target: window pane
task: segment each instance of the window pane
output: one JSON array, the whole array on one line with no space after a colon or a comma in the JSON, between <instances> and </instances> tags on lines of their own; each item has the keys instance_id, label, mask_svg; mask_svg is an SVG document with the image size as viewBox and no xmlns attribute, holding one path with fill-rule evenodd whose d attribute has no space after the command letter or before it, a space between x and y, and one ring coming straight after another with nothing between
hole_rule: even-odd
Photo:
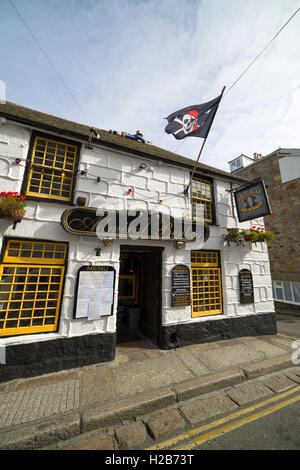
<instances>
[{"instance_id":1,"label":"window pane","mask_svg":"<svg viewBox=\"0 0 300 470\"><path fill-rule=\"evenodd\" d=\"M300 303L300 283L293 282L292 284L294 297L294 301L298 303Z\"/></svg>"},{"instance_id":2,"label":"window pane","mask_svg":"<svg viewBox=\"0 0 300 470\"><path fill-rule=\"evenodd\" d=\"M278 300L284 300L283 289L282 285L280 281L276 281L275 284L275 298Z\"/></svg>"},{"instance_id":3,"label":"window pane","mask_svg":"<svg viewBox=\"0 0 300 470\"><path fill-rule=\"evenodd\" d=\"M293 301L292 291L290 282L284 281L283 280L283 284L284 290L285 300L291 302Z\"/></svg>"}]
</instances>

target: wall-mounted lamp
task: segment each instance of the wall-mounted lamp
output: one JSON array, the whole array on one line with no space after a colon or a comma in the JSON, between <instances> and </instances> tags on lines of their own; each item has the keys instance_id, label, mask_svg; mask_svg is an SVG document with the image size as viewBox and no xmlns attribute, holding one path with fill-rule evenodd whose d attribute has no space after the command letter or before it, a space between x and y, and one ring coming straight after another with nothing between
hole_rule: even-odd
<instances>
[{"instance_id":1,"label":"wall-mounted lamp","mask_svg":"<svg viewBox=\"0 0 300 470\"><path fill-rule=\"evenodd\" d=\"M111 246L112 242L112 239L108 238L103 240L104 245L108 247Z\"/></svg>"},{"instance_id":2,"label":"wall-mounted lamp","mask_svg":"<svg viewBox=\"0 0 300 470\"><path fill-rule=\"evenodd\" d=\"M183 248L185 246L185 242L183 241L177 240L175 243L176 248L179 249Z\"/></svg>"},{"instance_id":3,"label":"wall-mounted lamp","mask_svg":"<svg viewBox=\"0 0 300 470\"><path fill-rule=\"evenodd\" d=\"M141 163L139 166L140 169L146 169L147 168L147 164L145 163Z\"/></svg>"},{"instance_id":4,"label":"wall-mounted lamp","mask_svg":"<svg viewBox=\"0 0 300 470\"><path fill-rule=\"evenodd\" d=\"M100 256L101 254L101 248L95 248L96 254L96 256Z\"/></svg>"}]
</instances>

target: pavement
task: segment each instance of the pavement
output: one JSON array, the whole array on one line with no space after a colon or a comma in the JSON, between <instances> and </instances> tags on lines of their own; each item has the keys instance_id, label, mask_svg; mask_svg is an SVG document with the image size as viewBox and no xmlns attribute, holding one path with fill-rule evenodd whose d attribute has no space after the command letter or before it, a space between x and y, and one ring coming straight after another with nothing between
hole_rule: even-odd
<instances>
[{"instance_id":1,"label":"pavement","mask_svg":"<svg viewBox=\"0 0 300 470\"><path fill-rule=\"evenodd\" d=\"M292 346L293 339L279 334L270 336L246 337L195 345L163 352L147 340L118 345L115 360L111 362L82 367L25 379L18 379L0 384L0 449L61 449L65 450L88 449L109 450L151 448L158 440L167 438L177 431L188 428L213 416L230 411L287 389L300 386L300 368L292 362L292 356L295 351Z\"/></svg>"}]
</instances>

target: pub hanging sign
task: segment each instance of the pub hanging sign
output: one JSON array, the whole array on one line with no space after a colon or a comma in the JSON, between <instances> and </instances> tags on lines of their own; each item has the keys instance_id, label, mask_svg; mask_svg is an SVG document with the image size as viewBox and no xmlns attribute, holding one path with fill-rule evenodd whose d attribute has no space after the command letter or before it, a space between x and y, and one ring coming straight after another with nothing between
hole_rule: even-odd
<instances>
[{"instance_id":1,"label":"pub hanging sign","mask_svg":"<svg viewBox=\"0 0 300 470\"><path fill-rule=\"evenodd\" d=\"M271 214L271 210L265 186L263 179L243 187L242 189L238 189L234 191L235 202L239 221L243 222L266 216L266 215Z\"/></svg>"}]
</instances>

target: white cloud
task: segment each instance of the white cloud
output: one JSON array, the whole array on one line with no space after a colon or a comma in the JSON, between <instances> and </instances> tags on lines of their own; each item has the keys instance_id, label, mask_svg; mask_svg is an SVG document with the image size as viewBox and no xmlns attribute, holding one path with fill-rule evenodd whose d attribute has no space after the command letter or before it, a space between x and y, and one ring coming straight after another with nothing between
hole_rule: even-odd
<instances>
[{"instance_id":1,"label":"white cloud","mask_svg":"<svg viewBox=\"0 0 300 470\"><path fill-rule=\"evenodd\" d=\"M140 128L146 138L159 146L196 159L203 139L189 138L183 143L164 133L166 122L163 118L179 108L206 101L218 96L224 84L228 88L274 35L299 5L297 0L250 0L163 0L112 0L84 1L33 0L29 2L15 0L16 4L69 86L90 117L93 125L107 129L125 130L131 133ZM300 147L299 120L298 114L300 95L298 86L300 71L298 34L300 18L300 12L246 74L225 97L220 106L203 154L202 162L227 170L227 162L242 152L251 156L255 151L266 154L279 147ZM2 53L3 78L7 85L7 99L37 109L84 123L84 118L12 10L6 7L5 22L0 20L0 40L8 45Z\"/></svg>"}]
</instances>

